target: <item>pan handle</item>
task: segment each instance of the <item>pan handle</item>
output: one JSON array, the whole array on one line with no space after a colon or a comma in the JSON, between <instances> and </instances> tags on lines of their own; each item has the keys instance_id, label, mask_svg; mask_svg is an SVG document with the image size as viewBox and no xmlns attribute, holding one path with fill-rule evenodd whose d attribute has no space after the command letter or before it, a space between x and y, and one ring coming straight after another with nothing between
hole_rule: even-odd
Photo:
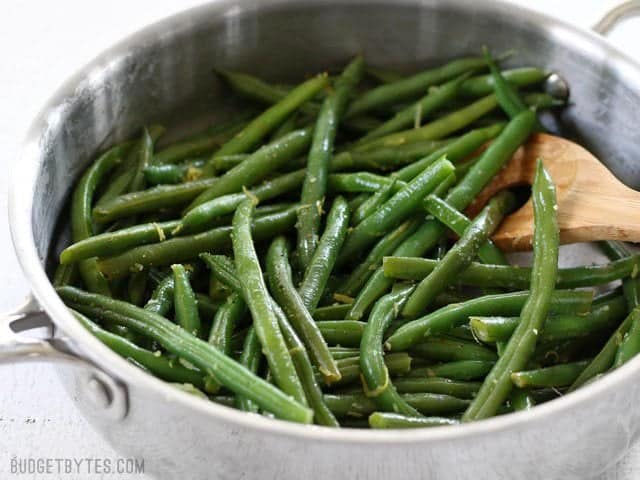
<instances>
[{"instance_id":1,"label":"pan handle","mask_svg":"<svg viewBox=\"0 0 640 480\"><path fill-rule=\"evenodd\" d=\"M76 355L65 338L53 337L54 326L46 314L39 306L34 298L29 296L23 305L10 312L0 315L0 364L27 361L47 361L60 362L82 369L84 387L81 391L93 405L100 408L105 416L113 420L121 420L125 418L128 411L128 400L127 389L123 384L106 373L89 361ZM49 330L46 338L30 337L19 333L43 327Z\"/></svg>"},{"instance_id":2,"label":"pan handle","mask_svg":"<svg viewBox=\"0 0 640 480\"><path fill-rule=\"evenodd\" d=\"M606 36L620 23L627 19L635 17L640 15L640 0L628 0L613 8L603 15L601 19L592 26L592 29L599 34Z\"/></svg>"}]
</instances>

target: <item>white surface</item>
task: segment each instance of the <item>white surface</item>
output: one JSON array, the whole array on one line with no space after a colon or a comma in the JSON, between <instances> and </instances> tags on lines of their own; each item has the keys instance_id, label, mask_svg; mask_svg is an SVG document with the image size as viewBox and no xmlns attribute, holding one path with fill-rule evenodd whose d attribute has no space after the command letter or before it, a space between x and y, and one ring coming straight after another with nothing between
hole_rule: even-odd
<instances>
[{"instance_id":1,"label":"white surface","mask_svg":"<svg viewBox=\"0 0 640 480\"><path fill-rule=\"evenodd\" d=\"M112 0L105 2L74 0L59 0L50 2L18 0L2 0L2 14L0 20L0 143L2 147L0 161L5 175L0 175L0 249L4 253L0 275L0 285L4 285L0 299L0 311L6 311L20 302L29 290L12 251L6 216L6 192L10 177L6 174L18 153L20 141L30 122L51 92L71 73L109 45L148 24L180 10L204 2L195 0ZM60 386L52 368L41 364L0 366L2 385L0 392L0 478L60 478L68 480L75 476L22 475L13 477L9 472L11 456L56 458L117 457L115 453L83 419ZM617 2L607 0L539 1L516 0L514 3L536 8L586 27L591 25L607 7ZM637 22L631 21L612 34L612 41L630 54L640 59L640 36ZM640 444L615 468L601 478L608 480L630 480L640 478ZM90 480L102 478L139 479L149 478L140 475L122 476L95 474L81 477ZM153 459L145 459L148 468Z\"/></svg>"}]
</instances>

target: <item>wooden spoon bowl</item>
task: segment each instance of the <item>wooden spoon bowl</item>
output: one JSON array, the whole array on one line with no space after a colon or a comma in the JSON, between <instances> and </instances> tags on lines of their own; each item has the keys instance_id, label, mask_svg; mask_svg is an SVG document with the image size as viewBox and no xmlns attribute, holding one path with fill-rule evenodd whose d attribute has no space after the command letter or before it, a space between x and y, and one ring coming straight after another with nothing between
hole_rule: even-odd
<instances>
[{"instance_id":1,"label":"wooden spoon bowl","mask_svg":"<svg viewBox=\"0 0 640 480\"><path fill-rule=\"evenodd\" d=\"M533 183L536 159L541 158L556 186L557 193L560 240L563 244L604 240L615 240L640 242L640 193L623 184L596 158L584 148L566 139L548 134L534 134L525 145L521 147L503 169L481 193L469 208L469 212L476 212L494 195L502 189ZM493 236L493 240L503 251L515 251L530 250L533 233L533 207L530 199L518 210L506 218Z\"/></svg>"}]
</instances>

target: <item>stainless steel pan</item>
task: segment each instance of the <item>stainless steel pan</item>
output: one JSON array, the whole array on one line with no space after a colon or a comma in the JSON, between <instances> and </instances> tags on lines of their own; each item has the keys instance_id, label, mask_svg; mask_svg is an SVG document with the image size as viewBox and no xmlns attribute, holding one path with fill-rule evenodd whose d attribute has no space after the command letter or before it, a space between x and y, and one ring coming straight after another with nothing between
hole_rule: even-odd
<instances>
[{"instance_id":1,"label":"stainless steel pan","mask_svg":"<svg viewBox=\"0 0 640 480\"><path fill-rule=\"evenodd\" d=\"M262 478L296 479L383 478L413 479L584 478L602 471L624 453L640 432L640 357L588 387L532 410L462 426L408 431L357 431L306 427L246 414L190 396L140 371L102 345L73 319L53 290L44 268L49 257L56 255L57 219L66 215L64 204L74 180L98 150L131 134L138 126L155 120L170 124L228 108L224 91L211 75L214 65L235 68L279 80L300 78L305 74L341 64L359 50L377 65L412 71L427 64L473 52L485 43L497 51L517 49L519 63L542 65L567 78L574 104L561 115L567 134L578 137L625 182L640 187L640 67L596 34L509 4L468 0L264 0L260 1L218 0L155 24L100 55L63 85L45 106L28 133L12 184L10 220L17 255L32 286L33 300L0 320L0 361L39 359L65 361L76 368L60 368L61 378L93 425L122 453L145 458L147 467L163 479ZM28 340L16 332L51 320L57 333L51 340ZM572 247L564 251L564 261L583 262L596 259L593 249ZM600 25L603 30L638 4L632 1Z\"/></svg>"}]
</instances>

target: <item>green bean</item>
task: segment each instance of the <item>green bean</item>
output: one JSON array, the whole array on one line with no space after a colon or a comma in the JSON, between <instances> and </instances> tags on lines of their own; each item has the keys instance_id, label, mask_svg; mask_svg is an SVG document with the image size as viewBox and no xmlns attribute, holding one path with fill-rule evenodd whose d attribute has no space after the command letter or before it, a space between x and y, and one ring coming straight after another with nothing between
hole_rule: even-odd
<instances>
[{"instance_id":1,"label":"green bean","mask_svg":"<svg viewBox=\"0 0 640 480\"><path fill-rule=\"evenodd\" d=\"M223 385L234 393L244 395L266 410L272 413L278 418L310 424L313 416L310 410L287 394L257 376L209 344L195 337L180 327L162 317L122 301L114 300L102 295L89 293L72 287L62 287L56 291L69 306L84 313L124 325L157 341L167 350L183 358L204 372L216 378Z\"/></svg>"},{"instance_id":2,"label":"green bean","mask_svg":"<svg viewBox=\"0 0 640 480\"><path fill-rule=\"evenodd\" d=\"M335 360L341 360L347 358L359 357L359 347L348 347L340 346L329 347L330 352ZM359 341L361 337L361 331L364 327L364 322L357 322L362 325L360 325L360 331L356 332L358 343L357 341L358 346L359 346ZM332 321L337 323L340 321Z\"/></svg>"},{"instance_id":3,"label":"green bean","mask_svg":"<svg viewBox=\"0 0 640 480\"><path fill-rule=\"evenodd\" d=\"M73 285L78 275L78 271L77 264L67 264L59 263L54 272L52 283L53 287L59 287L67 285Z\"/></svg>"},{"instance_id":4,"label":"green bean","mask_svg":"<svg viewBox=\"0 0 640 480\"><path fill-rule=\"evenodd\" d=\"M148 311L162 316L166 316L173 306L173 300L175 284L172 275L168 275L158 284L153 292L151 297L143 308ZM187 274L189 274L191 270L187 270Z\"/></svg>"},{"instance_id":5,"label":"green bean","mask_svg":"<svg viewBox=\"0 0 640 480\"><path fill-rule=\"evenodd\" d=\"M297 335L299 335L308 350L313 362L318 368L327 382L331 383L340 379L340 372L318 327L306 307L301 297L296 290L293 284L292 274L289 262L289 251L286 238L281 236L275 238L271 244L267 253L266 264L267 275L271 292L275 299L283 310L287 319L292 325Z\"/></svg>"},{"instance_id":6,"label":"green bean","mask_svg":"<svg viewBox=\"0 0 640 480\"><path fill-rule=\"evenodd\" d=\"M174 305L177 324L195 336L199 336L201 325L196 298L189 281L189 277L184 266L180 264L173 264L171 267L174 279Z\"/></svg>"},{"instance_id":7,"label":"green bean","mask_svg":"<svg viewBox=\"0 0 640 480\"><path fill-rule=\"evenodd\" d=\"M629 311L630 311L637 306L640 305L640 279L637 279L638 273L638 268L635 263L628 277L623 280L623 290L625 298L627 302ZM599 243L599 245L604 252L610 259L615 261L622 260L634 257L623 242L604 241Z\"/></svg>"},{"instance_id":8,"label":"green bean","mask_svg":"<svg viewBox=\"0 0 640 480\"><path fill-rule=\"evenodd\" d=\"M624 336L618 348L614 362L614 366L618 367L626 362L640 352L640 318L633 321L628 331ZM636 279L638 267L635 267L629 278L623 279L623 290L629 311L640 304L640 280ZM599 243L606 255L613 259L617 259L621 260L631 258L631 253L622 242L607 241Z\"/></svg>"},{"instance_id":9,"label":"green bean","mask_svg":"<svg viewBox=\"0 0 640 480\"><path fill-rule=\"evenodd\" d=\"M231 340L234 330L246 313L246 305L242 297L236 293L232 293L216 312L208 337L208 342L223 352L227 355L231 355Z\"/></svg>"},{"instance_id":10,"label":"green bean","mask_svg":"<svg viewBox=\"0 0 640 480\"><path fill-rule=\"evenodd\" d=\"M511 121L472 167L467 175L448 193L446 200L457 209L461 210L467 207L484 186L500 169L516 150L520 144L524 142L532 128L535 120L535 114L524 112L521 116ZM403 242L393 253L397 256L420 256L435 246L440 238L445 232L445 228L441 223L428 220L412 235ZM357 320L361 318L375 301L389 288L392 283L390 279L385 278L382 269L378 269L363 288L354 302L348 316L349 320ZM474 135L474 141L478 140L478 135ZM460 144L467 144L461 139Z\"/></svg>"},{"instance_id":11,"label":"green bean","mask_svg":"<svg viewBox=\"0 0 640 480\"><path fill-rule=\"evenodd\" d=\"M244 73L220 69L216 72L223 77L235 93L243 97L269 105L277 104L289 94L289 89L270 84L256 77ZM308 101L300 105L300 111L314 116L318 114L319 105Z\"/></svg>"},{"instance_id":12,"label":"green bean","mask_svg":"<svg viewBox=\"0 0 640 480\"><path fill-rule=\"evenodd\" d=\"M486 378L484 383L473 402L462 417L464 421L484 418L494 415L510 394L512 387L510 376L512 372L522 370L534 352L538 336L542 330L552 302L552 296L556 282L559 242L559 231L557 221L557 210L555 186L543 166L542 161L538 159L535 177L532 188L532 199L534 211L534 234L533 243L534 255L531 279L530 295L522 309L520 322L508 342L504 352Z\"/></svg>"},{"instance_id":13,"label":"green bean","mask_svg":"<svg viewBox=\"0 0 640 480\"><path fill-rule=\"evenodd\" d=\"M260 148L246 159L220 177L206 190L199 194L186 210L188 211L199 205L226 194L239 192L244 187L249 187L262 180L269 174L302 152L308 146L311 139L311 132L307 129L295 131L275 141Z\"/></svg>"},{"instance_id":14,"label":"green bean","mask_svg":"<svg viewBox=\"0 0 640 480\"><path fill-rule=\"evenodd\" d=\"M360 365L362 373L363 383L367 397L372 398L376 405L383 410L397 412L412 416L420 416L420 414L403 399L399 395L389 378L389 372L383 361L383 350L382 346L384 333L397 314L399 308L406 299L411 290L407 287L398 292L389 294L383 297L376 303L363 332L360 348Z\"/></svg>"},{"instance_id":15,"label":"green bean","mask_svg":"<svg viewBox=\"0 0 640 480\"><path fill-rule=\"evenodd\" d=\"M442 156L446 155L447 159L455 163L459 162L475 152L485 143L493 139L501 133L505 126L505 123L497 123L490 126L473 130L461 136L425 157L393 173L392 176L404 181L409 181Z\"/></svg>"},{"instance_id":16,"label":"green bean","mask_svg":"<svg viewBox=\"0 0 640 480\"><path fill-rule=\"evenodd\" d=\"M483 50L485 60L489 68L491 76L493 80L493 88L499 103L501 107L510 118L513 118L528 108L524 102L519 96L513 85L507 81L498 68L490 54L486 46Z\"/></svg>"},{"instance_id":17,"label":"green bean","mask_svg":"<svg viewBox=\"0 0 640 480\"><path fill-rule=\"evenodd\" d=\"M285 314L276 302L272 302L272 307L277 318L284 338L289 350L308 402L314 413L314 419L316 424L334 427L340 427L338 422L325 402L320 385L316 380L314 372L307 352L303 343L297 335L294 329L289 323Z\"/></svg>"},{"instance_id":18,"label":"green bean","mask_svg":"<svg viewBox=\"0 0 640 480\"><path fill-rule=\"evenodd\" d=\"M554 97L546 93L534 92L530 92L528 93L523 93L522 97L525 103L531 108L535 110L546 109L551 108L562 107L566 106L567 102L562 99Z\"/></svg>"},{"instance_id":19,"label":"green bean","mask_svg":"<svg viewBox=\"0 0 640 480\"><path fill-rule=\"evenodd\" d=\"M183 140L173 143L154 154L152 165L175 164L185 159L201 155L210 154L214 149L219 147L235 135L247 125L247 120L253 115L252 111L247 111L219 125L209 128L207 132L197 134Z\"/></svg>"},{"instance_id":20,"label":"green bean","mask_svg":"<svg viewBox=\"0 0 640 480\"><path fill-rule=\"evenodd\" d=\"M201 178L203 174L202 169L205 163L203 159L196 159L186 163L177 165L173 164L147 165L144 169L144 175L146 182L152 185L169 184L175 184L197 180Z\"/></svg>"},{"instance_id":21,"label":"green bean","mask_svg":"<svg viewBox=\"0 0 640 480\"><path fill-rule=\"evenodd\" d=\"M129 144L123 144L112 148L100 156L84 173L74 191L71 206L71 233L73 242L77 242L93 236L94 231L91 213L91 207L96 189L104 178L120 161L122 156L129 148ZM95 259L89 258L79 264L79 273L88 290L110 295L110 289L107 281L97 268Z\"/></svg>"},{"instance_id":22,"label":"green bean","mask_svg":"<svg viewBox=\"0 0 640 480\"><path fill-rule=\"evenodd\" d=\"M424 202L424 206L429 213L459 236L463 235L465 231L472 223L464 214L453 208L445 201L432 194L427 197ZM481 245L478 251L478 256L483 263L508 265L508 262L500 249L494 245L489 238L485 243Z\"/></svg>"},{"instance_id":23,"label":"green bean","mask_svg":"<svg viewBox=\"0 0 640 480\"><path fill-rule=\"evenodd\" d=\"M181 207L215 184L220 180L211 178L175 185L161 185L142 191L138 191L124 194L96 206L93 210L93 218L95 222L100 223L110 222L120 218L146 212L154 212L162 208Z\"/></svg>"},{"instance_id":24,"label":"green bean","mask_svg":"<svg viewBox=\"0 0 640 480\"><path fill-rule=\"evenodd\" d=\"M346 357L335 360L341 373L341 381L332 384L338 386L347 385L359 382L362 377L361 368L361 358L358 354L357 356ZM412 358L405 352L399 352L385 355L383 359L384 364L390 375L405 375L409 373L412 365ZM318 379L321 379L320 374Z\"/></svg>"},{"instance_id":25,"label":"green bean","mask_svg":"<svg viewBox=\"0 0 640 480\"><path fill-rule=\"evenodd\" d=\"M204 376L201 372L191 368L187 368L178 362L158 354L161 352L153 352L142 348L124 338L105 330L85 316L78 312L72 310L74 317L88 330L103 343L115 352L124 358L141 367L165 381L191 384L200 389L204 389Z\"/></svg>"},{"instance_id":26,"label":"green bean","mask_svg":"<svg viewBox=\"0 0 640 480\"><path fill-rule=\"evenodd\" d=\"M502 76L512 85L516 87L523 87L541 83L549 74L541 69L533 67L525 67L502 71ZM489 94L494 90L494 77L490 74L469 78L463 83L460 89L460 93L465 96L472 97L478 97Z\"/></svg>"},{"instance_id":27,"label":"green bean","mask_svg":"<svg viewBox=\"0 0 640 480\"><path fill-rule=\"evenodd\" d=\"M354 228L346 240L338 260L338 265L343 265L364 249L376 242L377 238L383 236L400 224L416 210L422 198L432 191L438 184L455 171L453 166L447 159L441 159L426 169L400 190L381 206L379 210L367 217Z\"/></svg>"},{"instance_id":28,"label":"green bean","mask_svg":"<svg viewBox=\"0 0 640 480\"><path fill-rule=\"evenodd\" d=\"M491 94L478 100L467 106L461 109L439 118L419 128L410 129L386 135L361 144L354 148L354 151L365 151L385 147L398 146L417 141L436 140L443 138L469 125L478 119L495 109L498 105L495 94Z\"/></svg>"},{"instance_id":29,"label":"green bean","mask_svg":"<svg viewBox=\"0 0 640 480\"><path fill-rule=\"evenodd\" d=\"M253 373L257 374L263 359L260 342L254 328L252 326L247 333L244 342L242 352L239 359L239 363ZM254 401L243 395L237 394L235 398L235 406L241 410L256 413L258 412L258 406Z\"/></svg>"},{"instance_id":30,"label":"green bean","mask_svg":"<svg viewBox=\"0 0 640 480\"><path fill-rule=\"evenodd\" d=\"M209 230L202 233L173 238L160 243L137 247L115 256L104 258L97 263L101 272L111 279L121 278L131 272L147 267L167 265L196 258L201 252L210 252L229 247L231 243L230 239L231 227L226 226ZM296 205L285 210L274 214L256 218L253 223L253 233L255 238L264 240L287 231L293 226L296 218Z\"/></svg>"},{"instance_id":31,"label":"green bean","mask_svg":"<svg viewBox=\"0 0 640 480\"><path fill-rule=\"evenodd\" d=\"M101 195L94 204L101 205L110 201L114 198L129 191L134 177L136 173L136 168L139 158L138 154L141 145L140 142L132 142L124 159L116 170L112 174L109 182L105 187ZM152 125L148 129L151 140L155 142L165 131L164 127L157 125Z\"/></svg>"},{"instance_id":32,"label":"green bean","mask_svg":"<svg viewBox=\"0 0 640 480\"><path fill-rule=\"evenodd\" d=\"M529 391L518 388L514 388L511 394L509 402L514 411L522 411L529 410L535 406L535 401L533 397Z\"/></svg>"},{"instance_id":33,"label":"green bean","mask_svg":"<svg viewBox=\"0 0 640 480\"><path fill-rule=\"evenodd\" d=\"M419 378L413 377L399 377L394 379L394 385L399 393L431 393L449 395L455 397L468 399L473 398L481 386L480 382L461 381L440 377Z\"/></svg>"},{"instance_id":34,"label":"green bean","mask_svg":"<svg viewBox=\"0 0 640 480\"><path fill-rule=\"evenodd\" d=\"M453 380L462 381L467 381L485 377L493 367L495 362L483 360L463 360L433 365L426 367L418 368L414 369L410 372L409 376L413 378L428 377L441 377Z\"/></svg>"},{"instance_id":35,"label":"green bean","mask_svg":"<svg viewBox=\"0 0 640 480\"><path fill-rule=\"evenodd\" d=\"M599 375L604 373L614 365L616 355L620 345L633 323L638 321L638 317L640 317L640 309L635 307L613 333L599 352L571 385L568 391L571 392L587 383Z\"/></svg>"},{"instance_id":36,"label":"green bean","mask_svg":"<svg viewBox=\"0 0 640 480\"><path fill-rule=\"evenodd\" d=\"M114 231L104 233L92 236L71 245L63 250L60 255L60 263L66 265L93 257L103 257L119 253L133 247L165 240L178 225L179 221L166 221L168 222L142 224Z\"/></svg>"},{"instance_id":37,"label":"green bean","mask_svg":"<svg viewBox=\"0 0 640 480\"><path fill-rule=\"evenodd\" d=\"M298 116L296 112L294 112L285 120L284 120L276 130L274 130L270 137L271 142L279 139L295 130L298 124Z\"/></svg>"},{"instance_id":38,"label":"green bean","mask_svg":"<svg viewBox=\"0 0 640 480\"><path fill-rule=\"evenodd\" d=\"M413 417L395 413L383 412L374 412L369 417L368 421L371 428L378 429L394 429L417 428L448 426L456 425L460 423L457 419L442 417Z\"/></svg>"},{"instance_id":39,"label":"green bean","mask_svg":"<svg viewBox=\"0 0 640 480\"><path fill-rule=\"evenodd\" d=\"M529 291L521 291L502 294L485 295L462 302L449 305L403 325L388 338L385 345L389 351L402 351L419 342L426 336L445 333L449 330L467 322L470 316L483 316L494 315L511 316L520 314L530 293ZM555 313L570 313L575 314L586 313L590 311L593 295L592 291L567 291L559 290L554 292L551 298L551 311Z\"/></svg>"},{"instance_id":40,"label":"green bean","mask_svg":"<svg viewBox=\"0 0 640 480\"><path fill-rule=\"evenodd\" d=\"M327 190L331 192L362 193L361 192L375 193L381 188L394 184L396 190L405 185L404 182L396 182L388 177L374 174L369 172L358 172L356 173L330 174L327 179Z\"/></svg>"},{"instance_id":41,"label":"green bean","mask_svg":"<svg viewBox=\"0 0 640 480\"><path fill-rule=\"evenodd\" d=\"M225 155L208 159L203 168L203 176L215 176L221 173L223 173L237 166L250 156L249 154L237 154L235 155Z\"/></svg>"},{"instance_id":42,"label":"green bean","mask_svg":"<svg viewBox=\"0 0 640 480\"><path fill-rule=\"evenodd\" d=\"M413 346L410 351L411 355L419 357L443 362L469 360L478 360L493 361L497 360L497 356L495 352L474 342L444 337L433 336L425 339L425 341Z\"/></svg>"},{"instance_id":43,"label":"green bean","mask_svg":"<svg viewBox=\"0 0 640 480\"><path fill-rule=\"evenodd\" d=\"M470 71L438 87L434 87L423 97L415 103L397 113L394 117L384 123L361 138L357 143L362 144L368 141L399 131L412 125L416 118L423 119L428 117L432 113L457 96L462 83L469 77Z\"/></svg>"},{"instance_id":44,"label":"green bean","mask_svg":"<svg viewBox=\"0 0 640 480\"><path fill-rule=\"evenodd\" d=\"M352 102L345 115L348 119L370 111L386 107L397 102L413 98L421 94L431 86L445 82L468 71L476 70L484 66L484 60L475 56L456 60L436 68L424 71L417 74L386 85L382 85L367 92Z\"/></svg>"},{"instance_id":45,"label":"green bean","mask_svg":"<svg viewBox=\"0 0 640 480\"><path fill-rule=\"evenodd\" d=\"M364 72L364 59L358 55L344 70L335 83L335 89L326 96L317 118L307 161L307 174L303 183L301 194L301 207L298 213L297 232L297 253L300 266L304 270L308 267L317 246L320 227L320 221L323 201L326 193L329 164L338 127L351 93L359 82Z\"/></svg>"},{"instance_id":46,"label":"green bean","mask_svg":"<svg viewBox=\"0 0 640 480\"><path fill-rule=\"evenodd\" d=\"M415 317L427 308L439 293L454 282L456 278L471 262L478 252L481 246L485 243L501 222L505 215L514 208L515 198L508 192L504 192L491 199L487 205L465 230L463 234L458 241L446 254L433 271L418 284L406 303L402 312L404 317Z\"/></svg>"},{"instance_id":47,"label":"green bean","mask_svg":"<svg viewBox=\"0 0 640 480\"><path fill-rule=\"evenodd\" d=\"M233 228L232 243L237 274L242 286L244 300L247 304L252 315L254 327L259 338L272 374L276 382L281 389L302 404L306 404L306 397L278 324L277 319L271 308L271 302L253 242L251 227L253 211L255 205L253 199L249 198L238 206L233 219Z\"/></svg>"},{"instance_id":48,"label":"green bean","mask_svg":"<svg viewBox=\"0 0 640 480\"><path fill-rule=\"evenodd\" d=\"M306 270L298 291L306 308L310 311L314 311L320 300L326 285L346 236L349 223L349 213L347 201L342 197L336 197L328 214L325 228Z\"/></svg>"},{"instance_id":49,"label":"green bean","mask_svg":"<svg viewBox=\"0 0 640 480\"><path fill-rule=\"evenodd\" d=\"M149 165L153 157L154 141L146 127L143 130L142 137L137 148L137 161L135 167L133 176L128 188L129 193L144 189L146 181L144 171L147 165Z\"/></svg>"},{"instance_id":50,"label":"green bean","mask_svg":"<svg viewBox=\"0 0 640 480\"><path fill-rule=\"evenodd\" d=\"M413 218L405 221L393 230L380 239L365 258L339 286L337 290L342 294L350 296L355 296L374 272L382 265L383 257L392 252L409 236L418 228L421 220L418 218Z\"/></svg>"},{"instance_id":51,"label":"green bean","mask_svg":"<svg viewBox=\"0 0 640 480\"><path fill-rule=\"evenodd\" d=\"M374 193L361 204L353 214L351 220L351 224L355 226L361 223L365 219L380 209L394 194L398 192L394 181L392 179L392 183L382 187L380 190Z\"/></svg>"},{"instance_id":52,"label":"green bean","mask_svg":"<svg viewBox=\"0 0 640 480\"><path fill-rule=\"evenodd\" d=\"M585 315L562 315L552 316L547 319L544 329L540 337L541 341L560 340L589 335L595 332L606 331L617 325L626 312L625 303L623 297L619 296L599 305L594 305L592 311ZM506 317L486 317L470 316L469 321L475 337L484 342L494 342L508 340L519 322L520 318Z\"/></svg>"},{"instance_id":53,"label":"green bean","mask_svg":"<svg viewBox=\"0 0 640 480\"><path fill-rule=\"evenodd\" d=\"M429 393L414 393L401 395L400 397L422 414L427 415L456 413L464 410L468 405L470 401L446 395ZM351 416L360 417L367 416L376 410L376 404L369 398L363 394L348 393L335 395L329 394L324 396L325 401L331 410L336 416L341 417Z\"/></svg>"},{"instance_id":54,"label":"green bean","mask_svg":"<svg viewBox=\"0 0 640 480\"><path fill-rule=\"evenodd\" d=\"M402 75L396 72L379 68L368 66L366 69L366 73L370 76L377 80L381 83L391 83L402 79L403 77Z\"/></svg>"},{"instance_id":55,"label":"green bean","mask_svg":"<svg viewBox=\"0 0 640 480\"><path fill-rule=\"evenodd\" d=\"M567 268L558 270L556 288L577 288L603 285L616 280L628 278L635 274L640 266L640 256L636 255L622 259L606 264ZM491 265L472 262L457 278L457 283L461 285L482 286L515 289L521 289L530 287L531 267L526 267L503 265ZM430 274L438 265L438 260L411 257L384 257L383 262L384 273L391 278L407 280L421 280Z\"/></svg>"},{"instance_id":56,"label":"green bean","mask_svg":"<svg viewBox=\"0 0 640 480\"><path fill-rule=\"evenodd\" d=\"M571 385L578 377L591 361L589 360L582 360L580 361L567 363L544 368L524 371L518 371L511 373L510 378L514 385L520 388L562 387Z\"/></svg>"},{"instance_id":57,"label":"green bean","mask_svg":"<svg viewBox=\"0 0 640 480\"><path fill-rule=\"evenodd\" d=\"M331 158L329 167L330 171L363 170L370 170L387 171L410 165L419 160L451 144L457 138L450 138L442 140L434 140L415 142L405 145L390 147L384 147L369 151L359 152L351 151L347 151L336 154Z\"/></svg>"},{"instance_id":58,"label":"green bean","mask_svg":"<svg viewBox=\"0 0 640 480\"><path fill-rule=\"evenodd\" d=\"M350 304L337 304L333 305L317 308L313 311L312 317L317 321L334 320L339 319L343 319L350 308Z\"/></svg>"},{"instance_id":59,"label":"green bean","mask_svg":"<svg viewBox=\"0 0 640 480\"><path fill-rule=\"evenodd\" d=\"M230 193L213 199L203 203L188 211L182 218L175 230L181 234L199 232L210 227L211 223L220 217L234 212L236 208L246 197L246 193ZM249 191L249 194L261 201L269 200L300 187L305 174L305 170L299 170L294 172L277 177L274 179L266 181Z\"/></svg>"},{"instance_id":60,"label":"green bean","mask_svg":"<svg viewBox=\"0 0 640 480\"><path fill-rule=\"evenodd\" d=\"M265 111L253 120L242 130L226 143L214 154L213 158L224 155L246 153L250 151L264 138L277 127L291 114L327 85L328 79L327 74L321 74L301 84L288 93L288 95Z\"/></svg>"}]
</instances>

